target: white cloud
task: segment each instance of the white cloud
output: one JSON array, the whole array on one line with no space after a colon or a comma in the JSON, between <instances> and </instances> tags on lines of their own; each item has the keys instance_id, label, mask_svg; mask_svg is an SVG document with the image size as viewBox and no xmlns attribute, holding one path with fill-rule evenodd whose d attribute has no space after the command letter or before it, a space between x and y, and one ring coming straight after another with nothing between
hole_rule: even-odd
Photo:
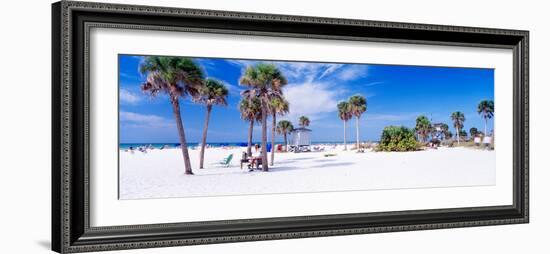
<instances>
[{"instance_id":1,"label":"white cloud","mask_svg":"<svg viewBox=\"0 0 550 254\"><path fill-rule=\"evenodd\" d=\"M290 82L312 82L321 78L328 69L328 74L341 66L340 64L313 63L306 62L276 62L277 65L286 76Z\"/></svg>"},{"instance_id":2,"label":"white cloud","mask_svg":"<svg viewBox=\"0 0 550 254\"><path fill-rule=\"evenodd\" d=\"M364 85L365 86L367 87L374 86L386 83L384 82L376 81L378 82L371 82Z\"/></svg>"},{"instance_id":3,"label":"white cloud","mask_svg":"<svg viewBox=\"0 0 550 254\"><path fill-rule=\"evenodd\" d=\"M120 89L119 98L121 103L128 104L135 104L141 101L142 97L141 99L140 95L133 93L126 89Z\"/></svg>"},{"instance_id":4,"label":"white cloud","mask_svg":"<svg viewBox=\"0 0 550 254\"><path fill-rule=\"evenodd\" d=\"M262 61L251 60L247 60L231 59L224 60L229 63L237 66L244 70L247 66L256 64L257 63Z\"/></svg>"},{"instance_id":5,"label":"white cloud","mask_svg":"<svg viewBox=\"0 0 550 254\"><path fill-rule=\"evenodd\" d=\"M301 83L317 81L325 79L336 79L342 81L349 81L361 78L367 75L367 65L348 64L328 63L300 62L280 61L272 61L268 60L264 61L258 60L226 60L230 63L240 67L243 69L250 65L254 65L260 62L272 63L277 65L291 83Z\"/></svg>"},{"instance_id":6,"label":"white cloud","mask_svg":"<svg viewBox=\"0 0 550 254\"><path fill-rule=\"evenodd\" d=\"M235 65L240 67L244 70L246 67L255 65L260 62L267 63L271 63L276 65L284 74L290 81L303 81L307 79L306 77L311 77L315 78L315 74L321 73L324 64L320 64L301 62L292 62L278 61L264 60L266 61L258 60L231 60L227 60L227 62Z\"/></svg>"},{"instance_id":7,"label":"white cloud","mask_svg":"<svg viewBox=\"0 0 550 254\"><path fill-rule=\"evenodd\" d=\"M175 123L171 120L160 116L136 113L132 112L122 111L119 114L119 118L120 122L125 124L125 126L130 127L142 127L151 128L151 127L155 128L174 127Z\"/></svg>"},{"instance_id":8,"label":"white cloud","mask_svg":"<svg viewBox=\"0 0 550 254\"><path fill-rule=\"evenodd\" d=\"M312 121L321 118L323 113L335 112L336 110L337 99L340 93L338 90L331 88L327 85L322 83L304 83L302 84L291 84L284 88L285 97L289 102L289 106L290 112L283 118L296 122L299 117L303 115L308 116Z\"/></svg>"},{"instance_id":9,"label":"white cloud","mask_svg":"<svg viewBox=\"0 0 550 254\"><path fill-rule=\"evenodd\" d=\"M326 69L319 77L319 79L321 79L330 74L339 69L344 65L340 64L334 64L326 68Z\"/></svg>"},{"instance_id":10,"label":"white cloud","mask_svg":"<svg viewBox=\"0 0 550 254\"><path fill-rule=\"evenodd\" d=\"M334 85L343 82L356 80L367 76L368 65L327 63L297 62L274 61L264 61L263 62L276 64L288 79L289 83L284 89L284 94L290 105L290 113L283 118L295 121L304 114L312 119L320 119L324 113L336 112L336 104L342 97L346 93L345 86L340 86ZM226 60L230 63L239 66L244 70L247 66L256 64L263 61L246 60ZM368 94L367 97L372 97L374 94Z\"/></svg>"},{"instance_id":11,"label":"white cloud","mask_svg":"<svg viewBox=\"0 0 550 254\"><path fill-rule=\"evenodd\" d=\"M137 78L135 76L124 72L121 72L119 73L120 77L126 78L131 79Z\"/></svg>"},{"instance_id":12,"label":"white cloud","mask_svg":"<svg viewBox=\"0 0 550 254\"><path fill-rule=\"evenodd\" d=\"M354 80L368 76L367 75L368 69L367 65L349 65L348 67L344 68L336 74L339 79L343 81L349 81Z\"/></svg>"},{"instance_id":13,"label":"white cloud","mask_svg":"<svg viewBox=\"0 0 550 254\"><path fill-rule=\"evenodd\" d=\"M154 115L149 115L137 113L122 111L121 111L119 115L119 117L121 121L137 122L152 122L156 121L159 122L165 120L162 117Z\"/></svg>"},{"instance_id":14,"label":"white cloud","mask_svg":"<svg viewBox=\"0 0 550 254\"><path fill-rule=\"evenodd\" d=\"M223 80L218 80L220 81L225 85L228 90L229 93L234 95L239 96L242 90L243 92L244 88L245 87L240 86L237 84L233 84L230 82Z\"/></svg>"}]
</instances>

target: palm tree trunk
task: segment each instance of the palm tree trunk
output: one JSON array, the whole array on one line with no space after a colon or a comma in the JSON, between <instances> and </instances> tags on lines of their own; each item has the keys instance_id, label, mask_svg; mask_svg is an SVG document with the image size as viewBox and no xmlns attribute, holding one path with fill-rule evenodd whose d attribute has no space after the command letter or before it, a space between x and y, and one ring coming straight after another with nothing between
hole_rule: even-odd
<instances>
[{"instance_id":1,"label":"palm tree trunk","mask_svg":"<svg viewBox=\"0 0 550 254\"><path fill-rule=\"evenodd\" d=\"M204 168L204 156L206 143L208 126L209 126L209 120L212 108L212 105L207 105L206 117L205 122L201 144L200 159L200 164L199 168L202 169Z\"/></svg>"},{"instance_id":2,"label":"palm tree trunk","mask_svg":"<svg viewBox=\"0 0 550 254\"><path fill-rule=\"evenodd\" d=\"M358 151L360 148L359 133L359 118L360 117L356 116L356 135L357 147Z\"/></svg>"},{"instance_id":3,"label":"palm tree trunk","mask_svg":"<svg viewBox=\"0 0 550 254\"><path fill-rule=\"evenodd\" d=\"M262 144L261 148L262 158L262 170L264 171L268 171L267 152L267 113L266 106L262 104Z\"/></svg>"},{"instance_id":4,"label":"palm tree trunk","mask_svg":"<svg viewBox=\"0 0 550 254\"><path fill-rule=\"evenodd\" d=\"M344 121L344 151L347 151L347 121Z\"/></svg>"},{"instance_id":5,"label":"palm tree trunk","mask_svg":"<svg viewBox=\"0 0 550 254\"><path fill-rule=\"evenodd\" d=\"M487 136L487 118L485 118L485 125L484 132L484 136Z\"/></svg>"},{"instance_id":6,"label":"palm tree trunk","mask_svg":"<svg viewBox=\"0 0 550 254\"><path fill-rule=\"evenodd\" d=\"M275 145L275 140L276 122L276 114L274 114L272 115L272 119L271 142L271 156L270 165L273 166L274 164Z\"/></svg>"},{"instance_id":7,"label":"palm tree trunk","mask_svg":"<svg viewBox=\"0 0 550 254\"><path fill-rule=\"evenodd\" d=\"M460 135L459 130L460 129L456 128L456 132L458 145L460 145Z\"/></svg>"},{"instance_id":8,"label":"palm tree trunk","mask_svg":"<svg viewBox=\"0 0 550 254\"><path fill-rule=\"evenodd\" d=\"M286 130L283 134L284 136L284 140L285 150L283 151L287 152L287 135Z\"/></svg>"},{"instance_id":9,"label":"palm tree trunk","mask_svg":"<svg viewBox=\"0 0 550 254\"><path fill-rule=\"evenodd\" d=\"M252 146L252 142L253 132L254 122L252 119L250 122L248 136L247 156L250 157L252 156L251 148Z\"/></svg>"},{"instance_id":10,"label":"palm tree trunk","mask_svg":"<svg viewBox=\"0 0 550 254\"><path fill-rule=\"evenodd\" d=\"M173 109L173 113L176 120L177 128L179 136L181 147L183 159L184 159L185 173L186 174L192 175L193 174L191 166L189 154L185 136L184 126L181 117L179 102L177 96L170 95Z\"/></svg>"}]
</instances>

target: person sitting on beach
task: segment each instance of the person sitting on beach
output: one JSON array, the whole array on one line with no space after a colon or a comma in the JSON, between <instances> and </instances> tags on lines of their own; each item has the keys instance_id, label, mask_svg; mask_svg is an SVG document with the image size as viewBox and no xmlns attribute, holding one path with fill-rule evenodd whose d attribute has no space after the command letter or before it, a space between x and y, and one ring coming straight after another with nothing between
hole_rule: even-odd
<instances>
[{"instance_id":1,"label":"person sitting on beach","mask_svg":"<svg viewBox=\"0 0 550 254\"><path fill-rule=\"evenodd\" d=\"M250 159L250 170L248 171L252 171L255 169L253 168L259 169L259 167L262 163L262 159L261 154L260 152L256 151L252 156Z\"/></svg>"}]
</instances>

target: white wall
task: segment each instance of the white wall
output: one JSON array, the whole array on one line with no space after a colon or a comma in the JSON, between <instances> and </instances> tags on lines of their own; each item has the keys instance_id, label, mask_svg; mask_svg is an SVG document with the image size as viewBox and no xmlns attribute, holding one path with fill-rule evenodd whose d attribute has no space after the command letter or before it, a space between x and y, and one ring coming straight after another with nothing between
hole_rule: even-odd
<instances>
[{"instance_id":1,"label":"white wall","mask_svg":"<svg viewBox=\"0 0 550 254\"><path fill-rule=\"evenodd\" d=\"M505 253L513 251L528 253L542 252L547 248L547 228L550 224L550 203L547 196L550 192L549 175L550 157L544 153L550 141L545 126L548 122L550 80L546 74L550 71L550 32L544 21L548 22L548 8L543 1L466 0L449 2L436 0L395 1L391 0L365 1L340 0L323 2L319 1L279 0L275 1L217 0L189 0L185 1L167 0L128 0L115 2L176 6L196 8L367 19L378 20L521 29L531 30L531 223L526 225L515 225L394 233L242 243L128 251L123 253L240 253L295 253L299 252L340 253L344 252L369 253ZM0 73L0 187L1 202L0 217L1 253L47 253L49 248L50 228L50 1L4 1L0 13L1 38Z\"/></svg>"}]
</instances>

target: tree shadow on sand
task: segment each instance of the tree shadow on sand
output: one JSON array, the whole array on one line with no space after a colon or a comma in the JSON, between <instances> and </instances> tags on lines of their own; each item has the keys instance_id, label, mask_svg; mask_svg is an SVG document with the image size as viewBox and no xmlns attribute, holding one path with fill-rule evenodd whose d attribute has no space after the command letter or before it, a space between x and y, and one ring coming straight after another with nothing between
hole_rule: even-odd
<instances>
[{"instance_id":1,"label":"tree shadow on sand","mask_svg":"<svg viewBox=\"0 0 550 254\"><path fill-rule=\"evenodd\" d=\"M293 158L285 159L285 161L298 161L309 160L317 158L318 157L304 157L300 158Z\"/></svg>"},{"instance_id":2,"label":"tree shadow on sand","mask_svg":"<svg viewBox=\"0 0 550 254\"><path fill-rule=\"evenodd\" d=\"M283 165L288 164L295 164L300 162L301 161L309 160L314 159L316 159L316 157L309 157L305 158L299 158L287 159L276 161L275 164Z\"/></svg>"},{"instance_id":3,"label":"tree shadow on sand","mask_svg":"<svg viewBox=\"0 0 550 254\"><path fill-rule=\"evenodd\" d=\"M281 167L273 167L269 168L269 172L278 172L289 171L300 170L304 170L306 169L294 166L283 166Z\"/></svg>"},{"instance_id":4,"label":"tree shadow on sand","mask_svg":"<svg viewBox=\"0 0 550 254\"><path fill-rule=\"evenodd\" d=\"M316 165L312 168L320 168L331 167L346 166L350 166L355 164L356 163L348 162L340 162L336 163L326 163L318 165Z\"/></svg>"},{"instance_id":5,"label":"tree shadow on sand","mask_svg":"<svg viewBox=\"0 0 550 254\"><path fill-rule=\"evenodd\" d=\"M319 159L313 160L314 162L323 163L338 161L337 159L330 159L323 158Z\"/></svg>"},{"instance_id":6,"label":"tree shadow on sand","mask_svg":"<svg viewBox=\"0 0 550 254\"><path fill-rule=\"evenodd\" d=\"M338 162L334 163L326 163L315 165L310 168L306 168L294 166L286 166L270 168L269 170L271 170L268 172L280 172L294 170L292 171L307 170L314 170L317 168L335 167L348 166L354 165L356 163L348 162Z\"/></svg>"}]
</instances>

